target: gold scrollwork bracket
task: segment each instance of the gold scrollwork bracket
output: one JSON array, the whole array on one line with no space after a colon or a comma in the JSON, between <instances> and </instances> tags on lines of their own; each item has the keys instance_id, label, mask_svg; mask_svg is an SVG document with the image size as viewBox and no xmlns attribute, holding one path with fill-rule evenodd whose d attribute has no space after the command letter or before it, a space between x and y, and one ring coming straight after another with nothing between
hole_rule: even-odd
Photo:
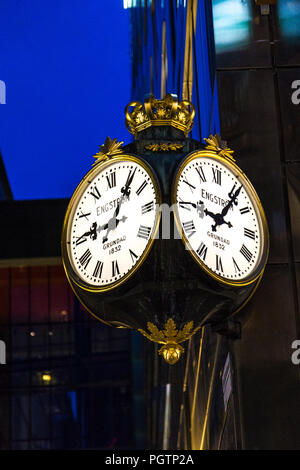
<instances>
[{"instance_id":1,"label":"gold scrollwork bracket","mask_svg":"<svg viewBox=\"0 0 300 470\"><path fill-rule=\"evenodd\" d=\"M113 157L122 153L123 152L122 148L121 148L124 142L117 142L117 139L112 139L109 137L107 137L104 144L100 146L99 147L99 152L97 153L92 157L96 159L92 166L94 166L100 163L102 163Z\"/></svg>"},{"instance_id":2,"label":"gold scrollwork bracket","mask_svg":"<svg viewBox=\"0 0 300 470\"><path fill-rule=\"evenodd\" d=\"M154 324L148 321L147 326L149 333L141 329L137 330L149 340L164 345L159 349L158 353L163 356L167 363L174 365L180 358L182 353L184 353L184 348L179 344L187 340L197 332L202 327L200 326L193 328L195 322L191 321L189 322L180 330L178 330L173 319L169 318L165 324L163 330L161 330Z\"/></svg>"},{"instance_id":3,"label":"gold scrollwork bracket","mask_svg":"<svg viewBox=\"0 0 300 470\"><path fill-rule=\"evenodd\" d=\"M145 150L149 150L153 152L161 151L166 152L171 151L175 151L182 150L183 148L183 144L175 143L155 143L144 146Z\"/></svg>"},{"instance_id":4,"label":"gold scrollwork bracket","mask_svg":"<svg viewBox=\"0 0 300 470\"><path fill-rule=\"evenodd\" d=\"M222 140L219 134L215 134L217 135L210 135L209 138L205 138L203 139L207 144L205 148L205 149L214 151L216 153L220 156L230 161L235 162L235 160L232 155L233 155L234 151L227 147L227 142Z\"/></svg>"}]
</instances>

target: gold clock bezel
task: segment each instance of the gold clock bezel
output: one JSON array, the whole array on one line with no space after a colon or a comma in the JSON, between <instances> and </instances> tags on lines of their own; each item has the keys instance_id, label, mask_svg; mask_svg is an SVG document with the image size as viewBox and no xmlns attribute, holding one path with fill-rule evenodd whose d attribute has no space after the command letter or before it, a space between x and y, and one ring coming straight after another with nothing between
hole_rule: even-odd
<instances>
[{"instance_id":1,"label":"gold clock bezel","mask_svg":"<svg viewBox=\"0 0 300 470\"><path fill-rule=\"evenodd\" d=\"M241 169L232 161L219 155L211 150L196 150L186 156L179 166L173 183L171 196L174 209L174 216L175 222L182 240L191 256L210 277L219 282L228 286L234 286L238 287L252 284L260 277L266 265L269 251L269 233L267 221L261 202L251 182ZM179 216L177 204L177 189L179 179L185 167L193 160L202 157L208 157L218 161L227 167L236 174L237 178L240 178L254 207L260 227L262 242L260 248L259 260L251 274L240 280L234 280L223 277L217 274L213 271L200 259L192 248L184 232Z\"/></svg>"},{"instance_id":2,"label":"gold clock bezel","mask_svg":"<svg viewBox=\"0 0 300 470\"><path fill-rule=\"evenodd\" d=\"M162 201L160 188L157 177L152 168L145 161L138 157L129 153L123 153L111 158L103 162L96 164L83 178L75 190L68 205L63 225L61 241L62 260L64 269L67 277L71 279L74 284L88 292L106 292L116 288L126 282L141 266L147 257L153 245L159 226L161 214L161 201ZM113 164L126 161L132 162L141 166L147 173L151 179L154 189L158 209L156 213L155 220L152 232L145 249L139 259L129 272L119 279L111 283L104 286L96 286L89 284L79 277L70 259L68 246L71 242L68 239L68 230L79 198L90 183L89 180L97 175Z\"/></svg>"}]
</instances>

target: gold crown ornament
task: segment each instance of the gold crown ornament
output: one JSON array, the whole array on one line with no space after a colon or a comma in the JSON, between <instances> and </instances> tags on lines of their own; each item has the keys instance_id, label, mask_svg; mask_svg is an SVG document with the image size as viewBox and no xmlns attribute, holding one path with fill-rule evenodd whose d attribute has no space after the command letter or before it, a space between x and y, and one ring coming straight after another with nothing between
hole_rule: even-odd
<instances>
[{"instance_id":1,"label":"gold crown ornament","mask_svg":"<svg viewBox=\"0 0 300 470\"><path fill-rule=\"evenodd\" d=\"M193 328L194 324L192 320L183 326L182 330L178 330L174 321L172 318L169 318L164 326L164 330L160 330L157 326L150 322L147 323L148 333L141 329L137 330L142 334L148 339L152 341L164 345L159 349L158 353L163 356L166 362L172 365L176 363L180 358L181 354L184 352L184 348L179 344L189 339L197 331L201 328L200 326Z\"/></svg>"},{"instance_id":2,"label":"gold crown ornament","mask_svg":"<svg viewBox=\"0 0 300 470\"><path fill-rule=\"evenodd\" d=\"M128 130L136 137L138 133L152 126L171 126L184 132L186 138L193 126L193 121L195 113L195 109L192 103L186 100L178 101L177 95L171 94L167 94L164 99L158 100L152 95L149 95L145 100L144 105L140 102L132 102L127 105L125 109L125 123Z\"/></svg>"}]
</instances>

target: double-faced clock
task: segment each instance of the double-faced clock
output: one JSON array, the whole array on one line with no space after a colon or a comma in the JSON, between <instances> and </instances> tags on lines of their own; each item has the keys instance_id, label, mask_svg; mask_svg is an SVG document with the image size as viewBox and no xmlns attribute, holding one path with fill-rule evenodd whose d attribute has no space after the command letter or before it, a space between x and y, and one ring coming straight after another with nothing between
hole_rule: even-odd
<instances>
[{"instance_id":1,"label":"double-faced clock","mask_svg":"<svg viewBox=\"0 0 300 470\"><path fill-rule=\"evenodd\" d=\"M121 142L107 138L96 155L96 162L77 187L70 201L64 221L62 237L62 257L66 274L74 292L82 304L96 317L108 325L135 329L149 339L162 345L159 351L170 365L176 362L185 349L180 345L206 324L212 324L215 330L229 335L234 334L224 323L246 305L259 284L267 261L269 243L267 223L260 201L251 183L232 158L233 151L226 147L218 136L209 136L206 147L201 143L187 137L193 125L194 106L186 100L179 102L175 95L167 95L164 99L156 100L152 95L146 98L145 103L131 102L125 111L127 129L136 137L134 141L123 147ZM172 235L173 221L172 210L180 235Z\"/></svg>"},{"instance_id":2,"label":"double-faced clock","mask_svg":"<svg viewBox=\"0 0 300 470\"><path fill-rule=\"evenodd\" d=\"M159 222L160 208L160 192L156 177L150 167L141 159L126 153L96 164L80 183L72 197L66 214L62 239L62 251L66 272L73 282L82 289L95 292L107 291L115 288L131 277L144 261L154 241Z\"/></svg>"},{"instance_id":3,"label":"double-faced clock","mask_svg":"<svg viewBox=\"0 0 300 470\"><path fill-rule=\"evenodd\" d=\"M197 150L186 157L179 167L173 187L173 201L175 208L175 218L187 250L204 271L212 278L221 283L233 286L245 286L254 282L261 275L266 263L269 245L267 224L264 212L258 197L250 181L234 162L208 150Z\"/></svg>"}]
</instances>

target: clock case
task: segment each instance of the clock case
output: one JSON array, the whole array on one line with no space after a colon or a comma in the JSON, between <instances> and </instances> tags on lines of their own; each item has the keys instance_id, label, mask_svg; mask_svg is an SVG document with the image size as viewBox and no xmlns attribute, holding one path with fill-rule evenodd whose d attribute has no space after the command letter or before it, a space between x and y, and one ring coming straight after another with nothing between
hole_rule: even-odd
<instances>
[{"instance_id":1,"label":"clock case","mask_svg":"<svg viewBox=\"0 0 300 470\"><path fill-rule=\"evenodd\" d=\"M267 226L265 221L265 253L263 257L260 274L255 281L247 285L233 285L219 280L204 270L188 252L182 239L175 237L168 239L157 237L142 264L126 281L109 290L98 292L85 289L77 284L72 277L67 267L66 250L63 245L62 249L64 266L68 279L75 294L88 311L101 321L112 326L147 330L147 322L153 322L161 331L169 318L174 319L177 329L181 328L192 320L195 327L206 324L223 325L224 321L238 313L250 299L259 285L266 262L269 243ZM170 126L159 126L146 129L138 134L135 141L123 147L124 153L132 154L149 164L157 178L161 191L162 204L172 205L172 193L173 183L179 167L187 156L195 150L205 150L200 142L186 137L182 131ZM171 236L175 225L173 213L170 213ZM176 150L170 150L170 143L176 143L171 147Z\"/></svg>"}]
</instances>

